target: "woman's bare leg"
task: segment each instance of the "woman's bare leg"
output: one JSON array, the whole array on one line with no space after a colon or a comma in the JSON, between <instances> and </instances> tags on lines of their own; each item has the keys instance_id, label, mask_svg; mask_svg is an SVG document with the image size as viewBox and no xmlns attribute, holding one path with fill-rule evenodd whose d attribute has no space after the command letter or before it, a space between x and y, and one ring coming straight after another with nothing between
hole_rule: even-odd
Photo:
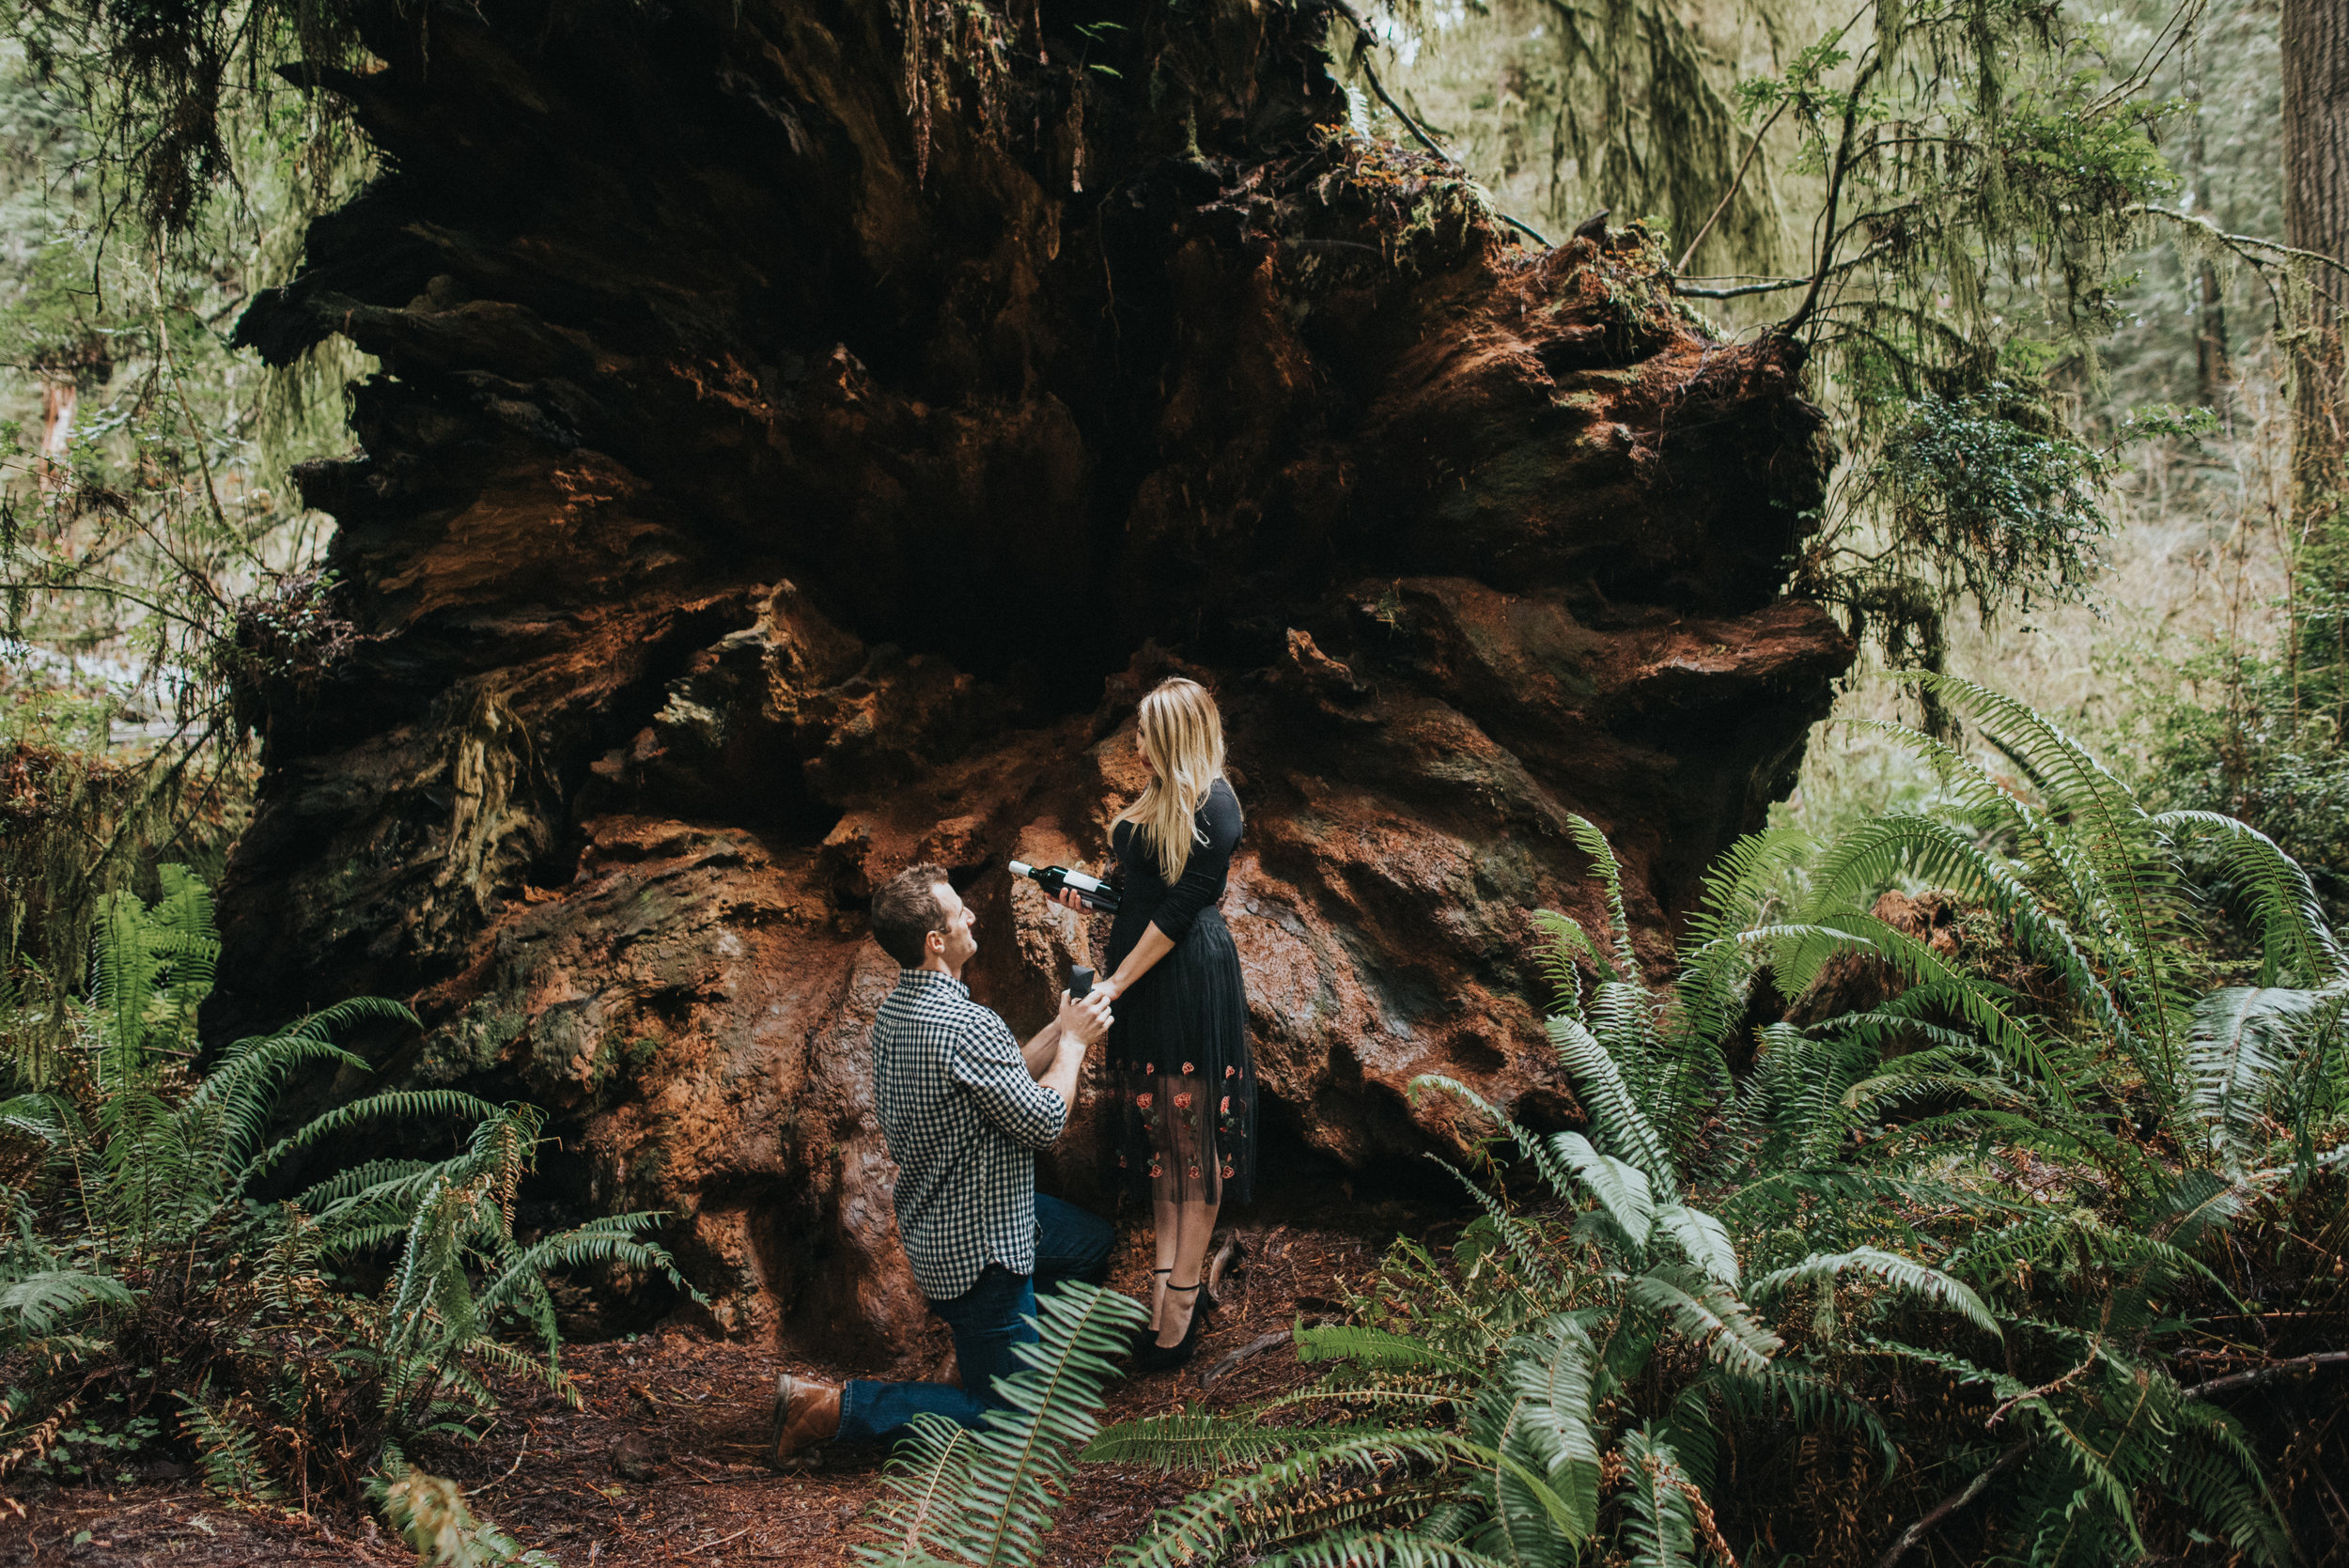
<instances>
[{"instance_id":1,"label":"woman's bare leg","mask_svg":"<svg viewBox=\"0 0 2349 1568\"><path fill-rule=\"evenodd\" d=\"M1166 1296L1166 1288L1173 1277L1179 1233L1178 1216L1181 1205L1174 1202L1153 1200L1155 1250L1153 1283L1149 1305L1151 1327L1155 1330L1161 1321Z\"/></svg>"},{"instance_id":2,"label":"woman's bare leg","mask_svg":"<svg viewBox=\"0 0 2349 1568\"><path fill-rule=\"evenodd\" d=\"M1201 1290L1188 1287L1202 1285L1206 1252L1220 1204L1221 1182L1210 1128L1209 1084L1203 1079L1188 1074L1162 1079L1159 1091L1165 1097L1164 1144L1158 1149L1154 1200L1157 1265L1171 1271L1157 1277L1153 1318L1158 1343L1168 1347L1180 1343L1197 1308Z\"/></svg>"},{"instance_id":3,"label":"woman's bare leg","mask_svg":"<svg viewBox=\"0 0 2349 1568\"><path fill-rule=\"evenodd\" d=\"M1203 1284L1207 1249L1221 1204L1193 1201L1171 1206L1178 1210L1172 1233L1174 1236L1172 1273L1161 1285ZM1170 1347L1181 1342L1200 1303L1203 1289L1174 1290L1161 1295L1162 1305L1156 1318L1159 1327L1158 1343ZM1160 1240L1161 1256L1166 1255L1168 1229L1161 1220Z\"/></svg>"}]
</instances>

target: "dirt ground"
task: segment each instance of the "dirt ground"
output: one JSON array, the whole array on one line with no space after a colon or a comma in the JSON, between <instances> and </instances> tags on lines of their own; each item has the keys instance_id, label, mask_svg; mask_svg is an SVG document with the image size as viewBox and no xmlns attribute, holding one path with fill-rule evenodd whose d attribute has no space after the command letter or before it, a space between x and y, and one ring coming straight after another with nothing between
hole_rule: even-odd
<instances>
[{"instance_id":1,"label":"dirt ground","mask_svg":"<svg viewBox=\"0 0 2349 1568\"><path fill-rule=\"evenodd\" d=\"M430 1453L428 1467L465 1483L475 1511L570 1568L774 1563L845 1568L866 1533L858 1523L880 1490L881 1453L833 1449L814 1470L777 1476L760 1463L778 1361L772 1353L671 1328L632 1341L574 1346L565 1355L585 1404L575 1412L543 1390L520 1393L481 1444ZM132 1565L343 1564L410 1568L416 1556L372 1519L350 1508L301 1513L235 1508L190 1481L108 1490L19 1487L0 1494L0 1563L127 1568ZM1338 1205L1285 1222L1237 1227L1246 1250L1225 1279L1196 1359L1185 1370L1113 1384L1104 1422L1191 1407L1229 1408L1312 1379L1284 1340L1296 1318L1331 1313L1348 1281L1361 1281L1397 1231L1428 1229L1397 1208ZM1190 1488L1188 1479L1128 1466L1085 1465L1048 1542L1044 1561L1057 1568L1093 1568ZM1124 1239L1111 1282L1139 1296L1147 1276L1139 1236ZM630 1455L613 1450L626 1438L641 1459L667 1451L646 1481L624 1478ZM799 1361L791 1369L846 1377L860 1369Z\"/></svg>"}]
</instances>

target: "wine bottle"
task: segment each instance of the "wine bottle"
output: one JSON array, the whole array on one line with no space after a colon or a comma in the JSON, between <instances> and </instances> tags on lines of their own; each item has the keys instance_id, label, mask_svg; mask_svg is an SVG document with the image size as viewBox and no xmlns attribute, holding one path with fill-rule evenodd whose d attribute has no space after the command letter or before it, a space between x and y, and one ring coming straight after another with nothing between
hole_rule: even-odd
<instances>
[{"instance_id":1,"label":"wine bottle","mask_svg":"<svg viewBox=\"0 0 2349 1568\"><path fill-rule=\"evenodd\" d=\"M1016 875L1031 878L1050 893L1057 894L1065 891L1076 893L1087 908L1114 913L1120 905L1118 892L1106 882L1083 873L1056 865L1039 869L1016 860L1009 862L1009 868Z\"/></svg>"}]
</instances>

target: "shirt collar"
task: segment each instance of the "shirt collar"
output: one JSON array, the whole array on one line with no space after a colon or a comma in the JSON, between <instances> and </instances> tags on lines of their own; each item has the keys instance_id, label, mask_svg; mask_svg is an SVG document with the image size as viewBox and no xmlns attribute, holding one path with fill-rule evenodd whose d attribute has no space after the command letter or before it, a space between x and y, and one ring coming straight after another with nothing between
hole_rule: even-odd
<instances>
[{"instance_id":1,"label":"shirt collar","mask_svg":"<svg viewBox=\"0 0 2349 1568\"><path fill-rule=\"evenodd\" d=\"M959 980L935 970L912 968L901 968L897 988L917 991L935 988L948 988L967 1000L970 994L968 986Z\"/></svg>"}]
</instances>

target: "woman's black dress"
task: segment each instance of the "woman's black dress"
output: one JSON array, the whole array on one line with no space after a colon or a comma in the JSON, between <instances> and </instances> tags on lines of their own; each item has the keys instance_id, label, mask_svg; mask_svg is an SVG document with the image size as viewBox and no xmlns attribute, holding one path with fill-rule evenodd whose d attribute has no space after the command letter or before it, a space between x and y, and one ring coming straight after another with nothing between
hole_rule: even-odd
<instances>
[{"instance_id":1,"label":"woman's black dress","mask_svg":"<svg viewBox=\"0 0 2349 1568\"><path fill-rule=\"evenodd\" d=\"M1124 1093L1120 1165L1159 1202L1247 1203L1252 1189L1256 1085L1247 1034L1246 1004L1237 950L1217 908L1243 823L1239 804L1226 781L1217 779L1194 817L1194 843L1182 875L1170 888L1134 823L1118 823L1112 838L1124 883L1106 956L1112 973L1153 924L1175 945L1116 1001L1109 1042L1110 1066Z\"/></svg>"}]
</instances>

